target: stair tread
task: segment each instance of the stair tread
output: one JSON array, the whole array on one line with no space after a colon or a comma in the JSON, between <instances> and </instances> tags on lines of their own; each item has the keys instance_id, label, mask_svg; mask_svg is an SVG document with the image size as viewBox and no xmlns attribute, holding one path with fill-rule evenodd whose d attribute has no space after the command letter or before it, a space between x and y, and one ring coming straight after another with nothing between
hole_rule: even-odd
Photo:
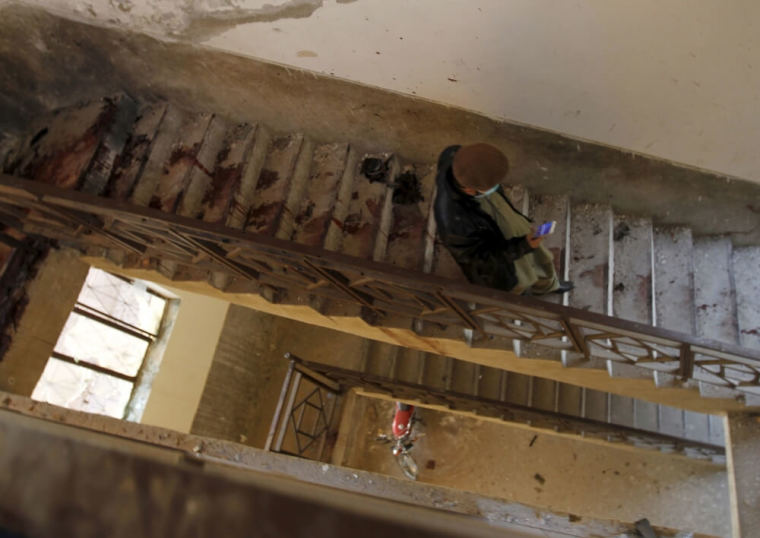
<instances>
[{"instance_id":1,"label":"stair tread","mask_svg":"<svg viewBox=\"0 0 760 538\"><path fill-rule=\"evenodd\" d=\"M432 209L433 193L436 175L433 166L417 165L404 168L401 173L410 172L419 180L419 194L421 200L414 202L414 198L407 193L406 196L394 195L392 222L387 244L385 261L394 265L415 270L423 270L425 244L429 215ZM408 191L414 191L409 186Z\"/></svg>"},{"instance_id":2,"label":"stair tread","mask_svg":"<svg viewBox=\"0 0 760 538\"><path fill-rule=\"evenodd\" d=\"M184 122L172 146L171 153L168 158L161 165L161 171L155 191L151 194L149 206L170 213L175 211L180 198L188 183L191 171L196 167L198 152L202 146L214 115L210 113L196 113L188 116Z\"/></svg>"},{"instance_id":3,"label":"stair tread","mask_svg":"<svg viewBox=\"0 0 760 538\"><path fill-rule=\"evenodd\" d=\"M711 443L721 446L725 446L725 431L723 418L719 416L710 414L708 415L709 437Z\"/></svg>"},{"instance_id":4,"label":"stair tread","mask_svg":"<svg viewBox=\"0 0 760 538\"><path fill-rule=\"evenodd\" d=\"M302 153L308 153L303 151L304 137L299 133L273 138L256 183L254 192L250 197L250 212L238 210L238 213L247 218L244 225L246 231L268 235L274 235L278 228L282 214L285 208L298 157ZM239 207L247 204L243 201L238 201L235 205Z\"/></svg>"},{"instance_id":5,"label":"stair tread","mask_svg":"<svg viewBox=\"0 0 760 538\"><path fill-rule=\"evenodd\" d=\"M569 306L602 314L608 314L611 308L609 292L609 271L612 234L612 213L610 207L591 204L575 204L571 205L569 279L574 282L575 288L569 292L568 302ZM606 361L592 357L589 361L569 354L564 357L563 365L592 368L606 368Z\"/></svg>"},{"instance_id":6,"label":"stair tread","mask_svg":"<svg viewBox=\"0 0 760 538\"><path fill-rule=\"evenodd\" d=\"M609 313L608 296L608 283L611 228L611 211L608 207L588 204L573 204L570 240L571 255L570 260L570 278L575 284L575 289L570 292L569 303L574 307L604 314Z\"/></svg>"},{"instance_id":7,"label":"stair tread","mask_svg":"<svg viewBox=\"0 0 760 538\"><path fill-rule=\"evenodd\" d=\"M69 189L80 188L101 144L117 125L115 120L120 106L128 104L131 100L123 95L115 98L107 98L80 105L60 109L34 123L29 135L24 139L9 172L15 175Z\"/></svg>"},{"instance_id":8,"label":"stair tread","mask_svg":"<svg viewBox=\"0 0 760 538\"><path fill-rule=\"evenodd\" d=\"M655 291L656 325L668 329L692 334L696 331L694 309L694 268L692 235L690 229L681 227L656 227L654 231L655 260Z\"/></svg>"},{"instance_id":9,"label":"stair tread","mask_svg":"<svg viewBox=\"0 0 760 538\"><path fill-rule=\"evenodd\" d=\"M608 413L608 421L613 424L623 425L630 427L634 427L635 423L635 407L633 398L610 393L608 401L609 408Z\"/></svg>"},{"instance_id":10,"label":"stair tread","mask_svg":"<svg viewBox=\"0 0 760 538\"><path fill-rule=\"evenodd\" d=\"M423 380L424 384L444 391L450 381L451 372L450 369L453 359L439 355L427 353L424 359L426 361Z\"/></svg>"},{"instance_id":11,"label":"stair tread","mask_svg":"<svg viewBox=\"0 0 760 538\"><path fill-rule=\"evenodd\" d=\"M189 172L186 182L186 186L179 195L176 213L179 215L194 218L202 217L203 201L210 193L213 183L217 158L223 147L226 136L230 128L227 122L215 115L209 123L204 139L195 157L195 162Z\"/></svg>"},{"instance_id":12,"label":"stair tread","mask_svg":"<svg viewBox=\"0 0 760 538\"><path fill-rule=\"evenodd\" d=\"M733 257L733 263L737 301L738 326L741 345L753 349L760 350L760 278L758 278L758 271L760 267L760 247L746 247L734 250Z\"/></svg>"},{"instance_id":13,"label":"stair tread","mask_svg":"<svg viewBox=\"0 0 760 538\"><path fill-rule=\"evenodd\" d=\"M207 222L220 222L225 221L244 176L251 161L251 153L255 144L260 137L257 126L244 123L232 126L225 135L220 152L213 168L213 176L203 198L201 211L203 220Z\"/></svg>"},{"instance_id":14,"label":"stair tread","mask_svg":"<svg viewBox=\"0 0 760 538\"><path fill-rule=\"evenodd\" d=\"M123 151L115 163L108 190L107 196L120 200L125 200L130 197L148 159L151 149L169 105L164 102L153 104L147 104L140 107L137 119L128 138Z\"/></svg>"},{"instance_id":15,"label":"stair tread","mask_svg":"<svg viewBox=\"0 0 760 538\"><path fill-rule=\"evenodd\" d=\"M353 188L359 175L359 156L354 148L349 146L348 154L345 161L343 172L337 186L337 193L322 247L326 250L337 251L343 251L345 236L343 232L345 219L347 218L353 193Z\"/></svg>"},{"instance_id":16,"label":"stair tread","mask_svg":"<svg viewBox=\"0 0 760 538\"><path fill-rule=\"evenodd\" d=\"M384 182L372 182L359 171L356 172L345 217L340 224L342 239L342 245L341 252L348 255L364 258L370 258L373 253L375 241L379 226L383 207L388 188Z\"/></svg>"},{"instance_id":17,"label":"stair tread","mask_svg":"<svg viewBox=\"0 0 760 538\"><path fill-rule=\"evenodd\" d=\"M608 393L603 392L592 389L584 389L583 416L586 418L603 422L607 422L609 417L608 412Z\"/></svg>"},{"instance_id":18,"label":"stair tread","mask_svg":"<svg viewBox=\"0 0 760 538\"><path fill-rule=\"evenodd\" d=\"M543 410L553 412L558 408L557 395L557 382L549 379L534 377L532 384L532 407Z\"/></svg>"},{"instance_id":19,"label":"stair tread","mask_svg":"<svg viewBox=\"0 0 760 538\"><path fill-rule=\"evenodd\" d=\"M148 206L157 187L160 177L164 171L164 166L170 159L178 133L189 119L189 113L183 111L175 106L168 104L151 144L146 154L147 159L138 176L133 183L132 192L128 195L131 203L142 206Z\"/></svg>"},{"instance_id":20,"label":"stair tread","mask_svg":"<svg viewBox=\"0 0 760 538\"><path fill-rule=\"evenodd\" d=\"M503 370L491 367L484 366L480 365L477 382L478 384L478 392L479 396L492 400L500 400L501 394L501 387Z\"/></svg>"},{"instance_id":21,"label":"stair tread","mask_svg":"<svg viewBox=\"0 0 760 538\"><path fill-rule=\"evenodd\" d=\"M659 408L659 431L664 434L679 437L684 437L685 428L684 427L684 411L670 406L660 405Z\"/></svg>"},{"instance_id":22,"label":"stair tread","mask_svg":"<svg viewBox=\"0 0 760 538\"><path fill-rule=\"evenodd\" d=\"M507 402L520 405L529 405L529 401L530 397L529 393L531 380L529 376L512 372L509 372L507 379L505 394L505 398Z\"/></svg>"},{"instance_id":23,"label":"stair tread","mask_svg":"<svg viewBox=\"0 0 760 538\"><path fill-rule=\"evenodd\" d=\"M581 410L583 388L565 383L559 383L558 394L558 412L568 415L575 416L581 416L582 408Z\"/></svg>"},{"instance_id":24,"label":"stair tread","mask_svg":"<svg viewBox=\"0 0 760 538\"><path fill-rule=\"evenodd\" d=\"M710 442L709 421L709 415L694 412L686 410L684 413L684 436L688 439L708 443Z\"/></svg>"},{"instance_id":25,"label":"stair tread","mask_svg":"<svg viewBox=\"0 0 760 538\"><path fill-rule=\"evenodd\" d=\"M395 366L396 355L399 349L395 346L373 341L371 343L367 352L367 358L365 367L365 371L370 374L383 377L387 377L391 376Z\"/></svg>"},{"instance_id":26,"label":"stair tread","mask_svg":"<svg viewBox=\"0 0 760 538\"><path fill-rule=\"evenodd\" d=\"M694 240L695 264L695 292L696 326L698 335L734 344L738 343L738 333L736 315L736 303L730 264L731 258L731 244L728 238L700 238Z\"/></svg>"},{"instance_id":27,"label":"stair tread","mask_svg":"<svg viewBox=\"0 0 760 538\"><path fill-rule=\"evenodd\" d=\"M475 386L477 365L474 363L455 359L454 361L451 384L451 391L467 394L474 394L474 390Z\"/></svg>"},{"instance_id":28,"label":"stair tread","mask_svg":"<svg viewBox=\"0 0 760 538\"><path fill-rule=\"evenodd\" d=\"M659 431L658 409L658 405L654 403L638 399L634 401L634 411L635 415L634 426L636 428L654 432Z\"/></svg>"},{"instance_id":29,"label":"stair tread","mask_svg":"<svg viewBox=\"0 0 760 538\"><path fill-rule=\"evenodd\" d=\"M400 348L397 354L395 369L395 373L396 379L410 383L417 384L421 383L424 374L423 369L425 354L424 352L407 348Z\"/></svg>"},{"instance_id":30,"label":"stair tread","mask_svg":"<svg viewBox=\"0 0 760 538\"><path fill-rule=\"evenodd\" d=\"M347 143L330 143L319 145L315 148L311 170L302 201L295 217L295 226L290 239L304 245L317 246L322 246L332 215L340 182L342 178L348 155L349 147Z\"/></svg>"},{"instance_id":31,"label":"stair tread","mask_svg":"<svg viewBox=\"0 0 760 538\"><path fill-rule=\"evenodd\" d=\"M87 171L81 181L80 190L89 194L98 195L103 195L106 191L116 163L118 159L122 154L137 117L138 111L138 104L126 95L121 95L112 100L114 109L111 115L106 119L110 120L110 124L105 130L100 140Z\"/></svg>"},{"instance_id":32,"label":"stair tread","mask_svg":"<svg viewBox=\"0 0 760 538\"><path fill-rule=\"evenodd\" d=\"M614 220L613 235L614 260L613 283L613 316L646 324L652 324L652 225L650 220L617 215Z\"/></svg>"}]
</instances>

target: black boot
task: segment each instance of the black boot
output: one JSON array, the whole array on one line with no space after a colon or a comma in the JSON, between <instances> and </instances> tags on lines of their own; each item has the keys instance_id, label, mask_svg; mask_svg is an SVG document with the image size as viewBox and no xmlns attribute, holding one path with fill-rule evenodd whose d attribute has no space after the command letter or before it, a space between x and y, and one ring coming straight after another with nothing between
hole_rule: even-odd
<instances>
[{"instance_id":1,"label":"black boot","mask_svg":"<svg viewBox=\"0 0 760 538\"><path fill-rule=\"evenodd\" d=\"M555 290L550 293L562 294L574 289L574 283L571 281L566 281L560 280L559 283L559 287Z\"/></svg>"}]
</instances>

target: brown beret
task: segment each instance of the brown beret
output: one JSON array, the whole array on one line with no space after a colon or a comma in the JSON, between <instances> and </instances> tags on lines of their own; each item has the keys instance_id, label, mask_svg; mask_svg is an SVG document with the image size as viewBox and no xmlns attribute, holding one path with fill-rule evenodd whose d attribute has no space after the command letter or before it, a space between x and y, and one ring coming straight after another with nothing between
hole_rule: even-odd
<instances>
[{"instance_id":1,"label":"brown beret","mask_svg":"<svg viewBox=\"0 0 760 538\"><path fill-rule=\"evenodd\" d=\"M489 144L479 143L470 145L462 146L455 154L452 165L452 171L458 183L463 187L467 187L482 191L486 191L504 180L509 169L509 162L506 156L497 148Z\"/></svg>"}]
</instances>

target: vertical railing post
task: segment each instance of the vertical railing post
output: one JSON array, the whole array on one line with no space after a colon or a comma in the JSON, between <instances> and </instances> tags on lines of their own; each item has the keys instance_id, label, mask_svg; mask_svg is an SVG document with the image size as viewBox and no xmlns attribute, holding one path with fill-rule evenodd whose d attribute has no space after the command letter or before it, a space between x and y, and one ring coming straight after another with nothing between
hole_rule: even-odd
<instances>
[{"instance_id":1,"label":"vertical railing post","mask_svg":"<svg viewBox=\"0 0 760 538\"><path fill-rule=\"evenodd\" d=\"M287 393L290 386L290 382L294 369L295 361L290 359L288 368L277 404L265 445L264 450L270 450L275 433L277 429L277 424L279 423L282 410Z\"/></svg>"},{"instance_id":2,"label":"vertical railing post","mask_svg":"<svg viewBox=\"0 0 760 538\"><path fill-rule=\"evenodd\" d=\"M682 381L685 381L692 378L694 369L694 353L689 343L683 343L680 348L679 364L680 362L679 374Z\"/></svg>"}]
</instances>

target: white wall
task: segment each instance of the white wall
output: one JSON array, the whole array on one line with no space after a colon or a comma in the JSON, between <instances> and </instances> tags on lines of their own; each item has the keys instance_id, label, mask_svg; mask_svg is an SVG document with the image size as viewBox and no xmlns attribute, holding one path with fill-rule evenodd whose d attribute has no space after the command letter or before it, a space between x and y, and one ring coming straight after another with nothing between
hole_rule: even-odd
<instances>
[{"instance_id":1,"label":"white wall","mask_svg":"<svg viewBox=\"0 0 760 538\"><path fill-rule=\"evenodd\" d=\"M490 116L514 120L750 179L760 182L760 159L755 145L760 136L760 3L756 0L468 0L288 0L26 0L99 21L132 26L158 34L189 39L222 49L310 69L479 111Z\"/></svg>"},{"instance_id":2,"label":"white wall","mask_svg":"<svg viewBox=\"0 0 760 538\"><path fill-rule=\"evenodd\" d=\"M175 324L165 350L159 371L153 383L150 395L141 422L147 424L164 427L186 433L190 432L193 420L200 401L226 315L229 303L221 300L172 288L166 288L179 297L180 304Z\"/></svg>"}]
</instances>

